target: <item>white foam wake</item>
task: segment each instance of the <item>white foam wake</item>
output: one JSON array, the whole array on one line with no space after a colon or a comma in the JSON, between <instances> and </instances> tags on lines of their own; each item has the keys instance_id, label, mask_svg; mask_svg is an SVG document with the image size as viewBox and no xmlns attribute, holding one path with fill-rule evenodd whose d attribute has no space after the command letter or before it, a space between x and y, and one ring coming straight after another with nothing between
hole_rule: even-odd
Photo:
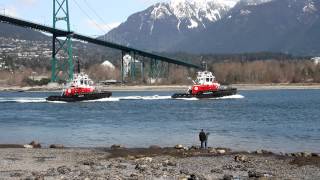
<instances>
[{"instance_id":1,"label":"white foam wake","mask_svg":"<svg viewBox=\"0 0 320 180\"><path fill-rule=\"evenodd\" d=\"M110 97L108 98L96 99L96 100L82 101L85 102L115 102L120 101L120 99L115 97Z\"/></svg>"},{"instance_id":2,"label":"white foam wake","mask_svg":"<svg viewBox=\"0 0 320 180\"><path fill-rule=\"evenodd\" d=\"M152 96L126 96L112 97L94 100L84 101L82 102L115 102L125 100L167 100L172 99L171 96L161 96L156 95ZM48 101L44 98L37 98L23 97L20 97L16 98L0 98L0 103L5 103L9 102L18 103L46 103L44 102L53 103L65 103L67 102L55 101ZM209 98L214 100L221 99L241 99L246 98L242 95L239 94L235 95L234 95L217 98ZM199 100L198 98L176 98L179 100L194 101Z\"/></svg>"},{"instance_id":3,"label":"white foam wake","mask_svg":"<svg viewBox=\"0 0 320 180\"><path fill-rule=\"evenodd\" d=\"M42 103L46 102L46 99L44 98L36 98L24 97L21 97L17 98L0 98L0 102L4 103L8 102L19 103Z\"/></svg>"},{"instance_id":4,"label":"white foam wake","mask_svg":"<svg viewBox=\"0 0 320 180\"><path fill-rule=\"evenodd\" d=\"M228 99L241 99L246 98L242 95L238 94L235 95L227 96L216 98L204 98L204 100L207 99L213 100ZM192 101L201 100L201 99L194 97L192 98L177 98L175 99L181 100Z\"/></svg>"},{"instance_id":5,"label":"white foam wake","mask_svg":"<svg viewBox=\"0 0 320 180\"><path fill-rule=\"evenodd\" d=\"M245 98L243 95L237 94L236 95L226 96L218 98L212 98L215 99L241 99Z\"/></svg>"},{"instance_id":6,"label":"white foam wake","mask_svg":"<svg viewBox=\"0 0 320 180\"><path fill-rule=\"evenodd\" d=\"M121 100L162 100L171 99L171 96L163 96L156 95L152 96L131 96L117 97Z\"/></svg>"},{"instance_id":7,"label":"white foam wake","mask_svg":"<svg viewBox=\"0 0 320 180\"><path fill-rule=\"evenodd\" d=\"M64 104L68 102L60 101L46 101L49 103L60 104Z\"/></svg>"},{"instance_id":8,"label":"white foam wake","mask_svg":"<svg viewBox=\"0 0 320 180\"><path fill-rule=\"evenodd\" d=\"M195 97L191 97L193 98L176 98L174 99L181 100L190 101L194 101L201 100Z\"/></svg>"}]
</instances>

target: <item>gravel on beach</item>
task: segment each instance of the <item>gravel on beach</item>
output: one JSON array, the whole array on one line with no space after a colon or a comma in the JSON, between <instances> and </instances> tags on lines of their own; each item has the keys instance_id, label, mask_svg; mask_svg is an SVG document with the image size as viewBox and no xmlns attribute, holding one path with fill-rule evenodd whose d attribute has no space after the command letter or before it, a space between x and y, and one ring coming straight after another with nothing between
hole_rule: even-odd
<instances>
[{"instance_id":1,"label":"gravel on beach","mask_svg":"<svg viewBox=\"0 0 320 180\"><path fill-rule=\"evenodd\" d=\"M320 159L318 154L296 153L279 155L264 151L250 152L233 152L229 149L217 148L211 148L207 150L202 150L195 148L185 148L181 147L171 148L162 148L155 146L149 148L133 149L126 149L121 147L84 149L76 148L50 149L0 148L0 180L15 179L53 179L126 179L200 179L261 179L320 179Z\"/></svg>"}]
</instances>

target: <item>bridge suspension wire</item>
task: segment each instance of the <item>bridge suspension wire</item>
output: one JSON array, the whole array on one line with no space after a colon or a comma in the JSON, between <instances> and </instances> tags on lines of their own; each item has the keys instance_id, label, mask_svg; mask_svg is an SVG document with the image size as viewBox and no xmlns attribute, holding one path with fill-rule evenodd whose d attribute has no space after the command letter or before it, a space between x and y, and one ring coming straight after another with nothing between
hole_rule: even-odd
<instances>
[{"instance_id":1,"label":"bridge suspension wire","mask_svg":"<svg viewBox=\"0 0 320 180\"><path fill-rule=\"evenodd\" d=\"M81 10L84 15L87 16L88 19L96 25L98 29L99 29L105 34L107 34L107 32L93 19L80 5L76 0L73 0L73 1L77 7Z\"/></svg>"},{"instance_id":2,"label":"bridge suspension wire","mask_svg":"<svg viewBox=\"0 0 320 180\"><path fill-rule=\"evenodd\" d=\"M109 31L113 29L107 24L109 23L106 23L102 17L97 13L98 12L93 9L95 8L92 8L92 7L88 2L87 0L83 0L91 11L93 12L98 19L100 19L101 22L107 27Z\"/></svg>"},{"instance_id":3,"label":"bridge suspension wire","mask_svg":"<svg viewBox=\"0 0 320 180\"><path fill-rule=\"evenodd\" d=\"M110 48L119 50L123 52L134 52L138 55L142 56L143 57L147 57L153 59L158 59L159 61L163 61L168 63L182 66L190 68L200 69L200 66L186 62L167 57L150 52L145 51L141 50L131 47L122 45L115 43L104 41L98 39L68 31L54 28L49 26L44 25L21 19L3 15L0 14L0 23L3 22L22 27L27 28L35 29L40 31L45 32L56 35L58 37L65 37L69 36L75 39L86 42Z\"/></svg>"}]
</instances>

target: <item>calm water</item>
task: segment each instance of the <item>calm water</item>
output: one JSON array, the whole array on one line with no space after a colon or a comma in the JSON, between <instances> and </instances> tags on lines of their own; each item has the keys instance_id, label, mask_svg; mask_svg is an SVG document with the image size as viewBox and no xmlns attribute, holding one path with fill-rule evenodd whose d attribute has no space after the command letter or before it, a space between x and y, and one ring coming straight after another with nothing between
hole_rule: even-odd
<instances>
[{"instance_id":1,"label":"calm water","mask_svg":"<svg viewBox=\"0 0 320 180\"><path fill-rule=\"evenodd\" d=\"M268 91L240 91L239 95L224 99L198 100L176 100L170 99L171 92L115 92L113 98L97 102L65 103L47 103L44 99L49 93L16 93L0 92L0 143L26 143L32 140L37 140L46 145L54 143L60 143L69 146L81 147L104 146L109 146L113 144L123 144L129 147L147 147L151 145L171 146L177 144L183 144L190 145L198 143L198 136L199 129L203 128L211 133L209 140L209 146L222 146L240 150L266 149L280 152L305 151L320 152L320 90L272 90Z\"/></svg>"}]
</instances>

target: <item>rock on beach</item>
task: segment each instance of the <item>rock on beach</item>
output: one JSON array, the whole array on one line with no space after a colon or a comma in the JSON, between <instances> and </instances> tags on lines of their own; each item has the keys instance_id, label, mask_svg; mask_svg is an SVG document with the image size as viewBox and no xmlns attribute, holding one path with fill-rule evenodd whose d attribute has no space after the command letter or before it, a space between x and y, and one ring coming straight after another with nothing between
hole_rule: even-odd
<instances>
[{"instance_id":1,"label":"rock on beach","mask_svg":"<svg viewBox=\"0 0 320 180\"><path fill-rule=\"evenodd\" d=\"M65 148L64 145L60 144L52 144L48 147L54 149L61 149Z\"/></svg>"}]
</instances>

